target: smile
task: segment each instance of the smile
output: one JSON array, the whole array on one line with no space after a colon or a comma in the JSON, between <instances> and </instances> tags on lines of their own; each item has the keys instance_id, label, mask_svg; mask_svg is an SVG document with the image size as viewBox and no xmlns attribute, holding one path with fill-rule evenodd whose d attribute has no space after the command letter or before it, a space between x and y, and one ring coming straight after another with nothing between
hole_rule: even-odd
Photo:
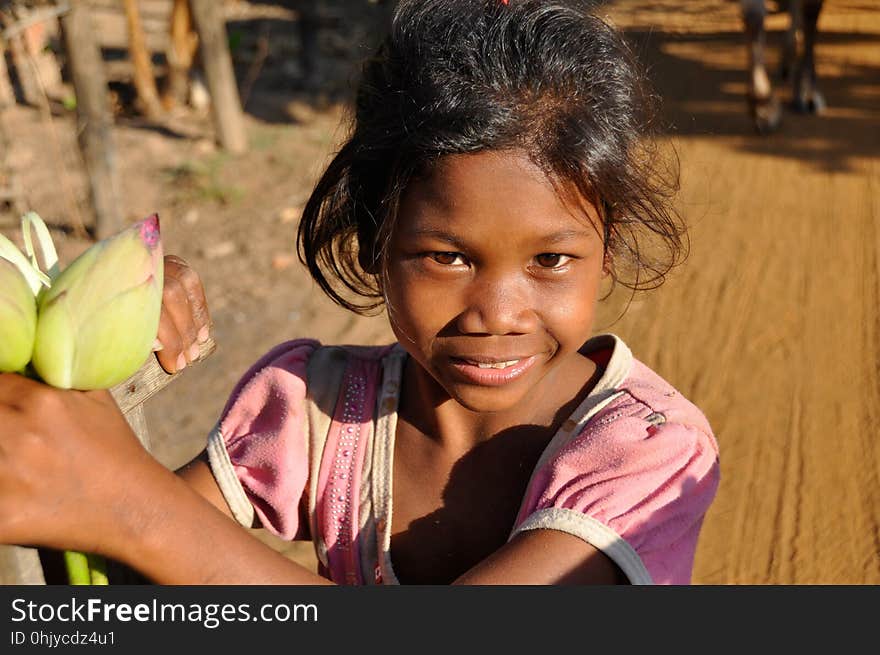
<instances>
[{"instance_id":1,"label":"smile","mask_svg":"<svg viewBox=\"0 0 880 655\"><path fill-rule=\"evenodd\" d=\"M519 359L515 359L507 361L492 363L469 362L467 363L476 364L479 368L486 369L490 368L495 369L503 369L512 366L522 360Z\"/></svg>"},{"instance_id":2,"label":"smile","mask_svg":"<svg viewBox=\"0 0 880 655\"><path fill-rule=\"evenodd\" d=\"M486 358L451 358L453 367L466 382L483 386L499 386L512 382L525 374L538 359L536 355L525 357L520 357L494 361Z\"/></svg>"}]
</instances>

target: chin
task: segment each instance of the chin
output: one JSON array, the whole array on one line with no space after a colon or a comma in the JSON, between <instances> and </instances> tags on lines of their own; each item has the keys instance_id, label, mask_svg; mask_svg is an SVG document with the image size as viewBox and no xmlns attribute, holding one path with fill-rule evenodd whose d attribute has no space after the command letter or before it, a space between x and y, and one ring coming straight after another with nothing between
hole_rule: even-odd
<instances>
[{"instance_id":1,"label":"chin","mask_svg":"<svg viewBox=\"0 0 880 655\"><path fill-rule=\"evenodd\" d=\"M475 413L501 413L515 409L521 406L526 395L526 389L520 390L508 389L502 390L495 388L481 388L469 386L456 385L448 390L450 397L463 407Z\"/></svg>"}]
</instances>

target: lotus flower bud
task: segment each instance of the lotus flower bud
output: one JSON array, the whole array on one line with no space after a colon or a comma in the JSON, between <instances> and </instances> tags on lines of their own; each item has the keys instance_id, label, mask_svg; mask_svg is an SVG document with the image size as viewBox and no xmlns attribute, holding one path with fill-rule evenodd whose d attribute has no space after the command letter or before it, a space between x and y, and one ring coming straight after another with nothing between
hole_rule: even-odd
<instances>
[{"instance_id":1,"label":"lotus flower bud","mask_svg":"<svg viewBox=\"0 0 880 655\"><path fill-rule=\"evenodd\" d=\"M94 244L59 274L50 287L37 296L38 318L32 365L41 379L52 386L84 390L110 388L136 372L149 356L158 331L163 285L163 261L158 216L152 215L114 236Z\"/></svg>"},{"instance_id":2,"label":"lotus flower bud","mask_svg":"<svg viewBox=\"0 0 880 655\"><path fill-rule=\"evenodd\" d=\"M33 349L37 320L37 309L36 300L27 280L17 267L5 259L0 258L0 372L22 372L30 360Z\"/></svg>"}]
</instances>

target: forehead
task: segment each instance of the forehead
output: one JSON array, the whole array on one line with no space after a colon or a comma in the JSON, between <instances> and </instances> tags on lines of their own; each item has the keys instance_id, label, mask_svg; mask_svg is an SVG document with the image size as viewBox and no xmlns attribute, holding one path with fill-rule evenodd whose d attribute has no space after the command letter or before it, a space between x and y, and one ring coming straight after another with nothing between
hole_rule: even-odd
<instances>
[{"instance_id":1,"label":"forehead","mask_svg":"<svg viewBox=\"0 0 880 655\"><path fill-rule=\"evenodd\" d=\"M517 233L535 237L563 231L596 233L598 214L594 205L578 193L570 192L561 194L560 185L554 185L550 178L522 152L514 151L487 151L471 154L449 155L442 158L424 175L410 183L402 199L398 221L398 233L428 230L448 230L456 232L502 234L506 236Z\"/></svg>"}]
</instances>

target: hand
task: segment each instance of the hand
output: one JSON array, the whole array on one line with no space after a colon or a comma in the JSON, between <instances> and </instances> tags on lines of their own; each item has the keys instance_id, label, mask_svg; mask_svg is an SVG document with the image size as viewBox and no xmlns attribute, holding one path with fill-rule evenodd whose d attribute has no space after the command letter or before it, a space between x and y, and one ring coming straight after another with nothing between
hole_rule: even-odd
<instances>
[{"instance_id":1,"label":"hand","mask_svg":"<svg viewBox=\"0 0 880 655\"><path fill-rule=\"evenodd\" d=\"M161 313L157 339L162 348L157 353L157 358L163 369L170 373L178 372L199 357L199 345L207 341L210 335L211 323L204 289L199 275L182 259L173 255L166 255L164 259L164 283Z\"/></svg>"},{"instance_id":2,"label":"hand","mask_svg":"<svg viewBox=\"0 0 880 655\"><path fill-rule=\"evenodd\" d=\"M119 557L136 545L137 526L146 525L158 508L153 507L156 490L170 474L139 443L108 392L60 390L16 374L2 374L0 378L0 543L24 544L78 550Z\"/></svg>"},{"instance_id":3,"label":"hand","mask_svg":"<svg viewBox=\"0 0 880 655\"><path fill-rule=\"evenodd\" d=\"M16 374L0 374L0 544L14 544L98 554L127 565L159 584L318 584L327 582L254 537L147 453L133 434L109 392L61 390Z\"/></svg>"}]
</instances>

